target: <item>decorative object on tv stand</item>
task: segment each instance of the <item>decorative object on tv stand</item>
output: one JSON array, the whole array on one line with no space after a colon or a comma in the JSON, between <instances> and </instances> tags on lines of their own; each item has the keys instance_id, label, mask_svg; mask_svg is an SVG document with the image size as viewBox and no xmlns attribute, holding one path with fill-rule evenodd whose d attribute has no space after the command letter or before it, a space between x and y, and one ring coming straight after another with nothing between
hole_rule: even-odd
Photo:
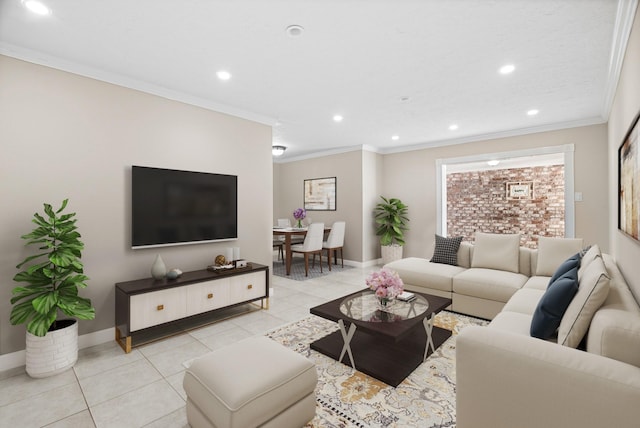
<instances>
[{"instance_id":1,"label":"decorative object on tv stand","mask_svg":"<svg viewBox=\"0 0 640 428\"><path fill-rule=\"evenodd\" d=\"M163 260L159 254L156 257L154 262L151 268L151 275L154 279L159 280L165 278L167 271L166 266Z\"/></svg>"},{"instance_id":2,"label":"decorative object on tv stand","mask_svg":"<svg viewBox=\"0 0 640 428\"><path fill-rule=\"evenodd\" d=\"M396 272L389 269L384 268L379 271L373 272L366 278L366 283L367 287L373 290L379 302L381 311L382 310L386 309L398 295L402 294L404 290L404 285L402 280Z\"/></svg>"},{"instance_id":3,"label":"decorative object on tv stand","mask_svg":"<svg viewBox=\"0 0 640 428\"><path fill-rule=\"evenodd\" d=\"M297 224L296 227L298 228L302 228L302 221L306 216L306 210L302 208L298 208L294 210L293 215L296 220L297 220Z\"/></svg>"},{"instance_id":4,"label":"decorative object on tv stand","mask_svg":"<svg viewBox=\"0 0 640 428\"><path fill-rule=\"evenodd\" d=\"M182 274L183 273L180 269L176 268L172 268L167 272L166 277L167 279L171 279L171 280L179 278Z\"/></svg>"},{"instance_id":5,"label":"decorative object on tv stand","mask_svg":"<svg viewBox=\"0 0 640 428\"><path fill-rule=\"evenodd\" d=\"M32 377L38 378L51 376L71 368L77 360L78 348L78 319L95 319L95 312L90 299L78 296L78 287L85 288L88 277L83 274L83 265L80 259L84 245L80 240L81 236L77 231L75 213L62 214L69 200L65 199L59 209L54 212L50 204L44 204L45 215L35 213L32 222L38 225L32 232L20 237L27 240L27 245L34 244L41 250L35 255L31 255L18 265L18 269L29 263L28 267L14 276L14 281L26 284L13 288L11 302L13 306L10 317L11 325L27 323L26 344L26 371ZM59 311L74 319L56 319Z\"/></svg>"},{"instance_id":6,"label":"decorative object on tv stand","mask_svg":"<svg viewBox=\"0 0 640 428\"><path fill-rule=\"evenodd\" d=\"M227 261L226 257L223 255L217 255L214 260L214 265L219 266L225 265Z\"/></svg>"},{"instance_id":7,"label":"decorative object on tv stand","mask_svg":"<svg viewBox=\"0 0 640 428\"><path fill-rule=\"evenodd\" d=\"M402 247L405 243L404 238L404 232L408 229L407 224L409 220L407 216L408 206L396 198L387 199L381 195L382 202L377 204L374 210L374 216L377 226L375 234L380 237L381 251L383 265L402 258Z\"/></svg>"}]
</instances>

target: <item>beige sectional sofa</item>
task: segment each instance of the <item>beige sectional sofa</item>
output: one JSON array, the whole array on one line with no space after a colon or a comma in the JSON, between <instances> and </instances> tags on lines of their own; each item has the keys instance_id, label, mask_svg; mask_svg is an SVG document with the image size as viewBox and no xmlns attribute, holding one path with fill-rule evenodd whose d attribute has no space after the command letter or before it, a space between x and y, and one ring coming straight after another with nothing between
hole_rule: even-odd
<instances>
[{"instance_id":1,"label":"beige sectional sofa","mask_svg":"<svg viewBox=\"0 0 640 428\"><path fill-rule=\"evenodd\" d=\"M459 266L439 265L420 259L392 262L386 266L398 270L410 289L452 297L452 310L493 320L487 327L468 326L459 333L456 343L456 360L457 428L609 427L640 427L640 308L612 257L593 245L583 257L577 275L578 283L577 292L562 316L556 335L546 340L531 337L530 333L535 311L546 292L552 270L559 266L573 244L569 241L541 241L538 250L519 249L519 272L498 272L474 271L473 262L474 245L462 242L458 254Z\"/></svg>"},{"instance_id":2,"label":"beige sectional sofa","mask_svg":"<svg viewBox=\"0 0 640 428\"><path fill-rule=\"evenodd\" d=\"M422 292L452 299L451 310L457 312L487 319L493 319L516 292L525 287L538 288L547 285L553 273L553 266L557 267L568 257L581 249L582 240L562 240L566 243L560 251L554 247L555 240L541 238L541 242L548 243L549 252L545 250L543 243L543 266L538 267L538 251L519 246L519 234L507 235L476 234L476 244L462 241L457 253L457 266L432 262L427 259L412 257L394 261L383 266L397 272L402 279L407 290Z\"/></svg>"}]
</instances>

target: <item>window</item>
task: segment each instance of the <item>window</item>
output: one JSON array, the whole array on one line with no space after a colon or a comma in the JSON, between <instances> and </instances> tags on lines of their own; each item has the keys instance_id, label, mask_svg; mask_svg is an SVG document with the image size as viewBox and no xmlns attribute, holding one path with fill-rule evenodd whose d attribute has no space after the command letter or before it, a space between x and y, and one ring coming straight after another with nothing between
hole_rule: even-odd
<instances>
[{"instance_id":1,"label":"window","mask_svg":"<svg viewBox=\"0 0 640 428\"><path fill-rule=\"evenodd\" d=\"M522 245L533 248L537 247L537 236L564 237L573 237L575 232L573 193L573 144L555 147L437 160L438 210L437 233L447 236L464 236L465 240L472 240L476 231L492 233L519 233L523 234Z\"/></svg>"}]
</instances>

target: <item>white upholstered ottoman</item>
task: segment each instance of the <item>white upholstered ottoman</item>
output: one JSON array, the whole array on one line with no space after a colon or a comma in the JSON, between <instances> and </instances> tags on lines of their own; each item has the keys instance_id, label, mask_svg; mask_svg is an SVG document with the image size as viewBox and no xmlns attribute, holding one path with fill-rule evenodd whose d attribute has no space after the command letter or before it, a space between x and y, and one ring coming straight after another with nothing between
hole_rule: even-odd
<instances>
[{"instance_id":1,"label":"white upholstered ottoman","mask_svg":"<svg viewBox=\"0 0 640 428\"><path fill-rule=\"evenodd\" d=\"M187 397L186 409L188 421L192 428L210 427L227 428L270 427L274 428L293 427L301 427L315 416L315 389L317 382L317 373L313 363L301 355L265 337L253 337L220 349L194 361L186 371L183 384Z\"/></svg>"}]
</instances>

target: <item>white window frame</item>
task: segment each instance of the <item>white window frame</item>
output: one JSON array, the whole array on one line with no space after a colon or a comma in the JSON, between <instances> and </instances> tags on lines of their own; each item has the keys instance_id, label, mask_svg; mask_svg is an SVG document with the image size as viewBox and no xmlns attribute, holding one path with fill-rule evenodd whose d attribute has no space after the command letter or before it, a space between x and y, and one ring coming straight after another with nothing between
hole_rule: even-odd
<instances>
[{"instance_id":1,"label":"white window frame","mask_svg":"<svg viewBox=\"0 0 640 428\"><path fill-rule=\"evenodd\" d=\"M437 220L436 232L440 235L447 236L447 217L445 200L447 196L446 187L446 177L447 165L459 164L533 156L553 154L563 154L564 160L564 172L565 186L564 191L565 213L565 237L570 238L575 238L574 167L574 144L563 145L523 150L475 155L462 157L439 159L436 160L436 180Z\"/></svg>"}]
</instances>

